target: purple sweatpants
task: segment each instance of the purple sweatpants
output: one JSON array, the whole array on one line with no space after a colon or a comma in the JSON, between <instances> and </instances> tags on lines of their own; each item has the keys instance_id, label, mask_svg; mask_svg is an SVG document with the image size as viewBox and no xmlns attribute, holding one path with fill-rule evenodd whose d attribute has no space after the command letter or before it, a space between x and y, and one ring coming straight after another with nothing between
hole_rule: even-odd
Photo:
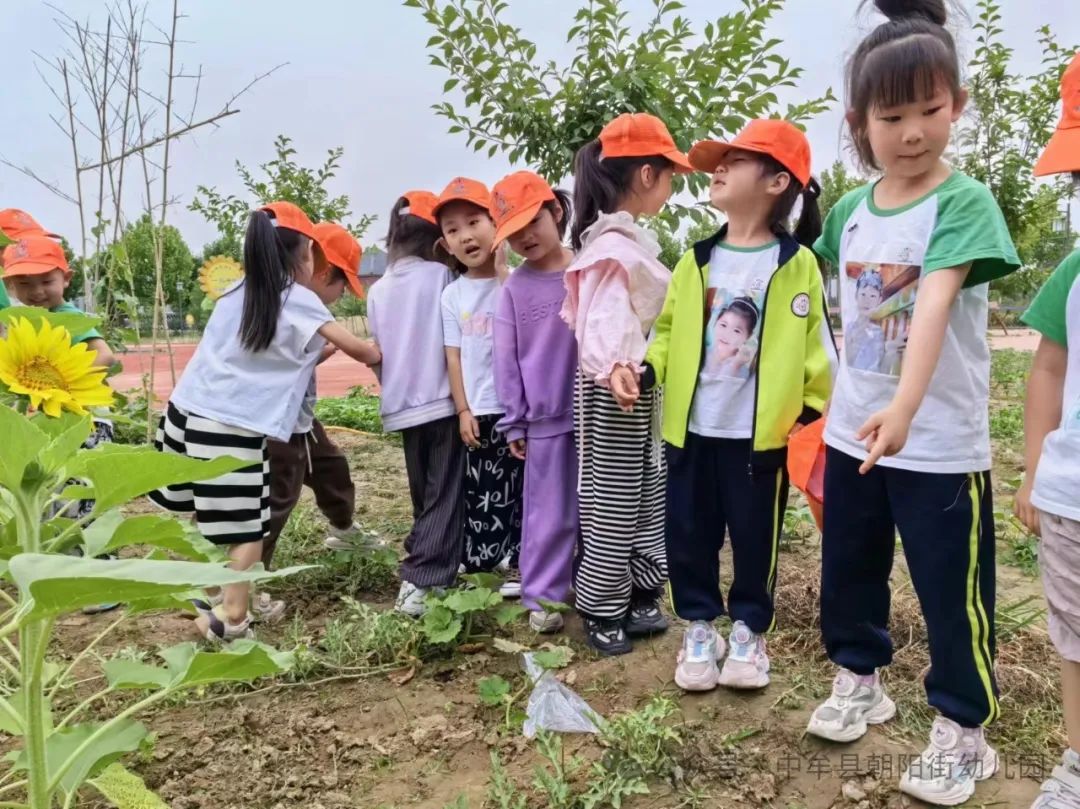
<instances>
[{"instance_id":1,"label":"purple sweatpants","mask_svg":"<svg viewBox=\"0 0 1080 809\"><path fill-rule=\"evenodd\" d=\"M530 610L542 609L537 599L566 603L571 585L573 561L579 535L577 492L578 460L573 432L545 438L529 438L527 442L523 499L523 524L519 567L522 578L522 603Z\"/></svg>"}]
</instances>

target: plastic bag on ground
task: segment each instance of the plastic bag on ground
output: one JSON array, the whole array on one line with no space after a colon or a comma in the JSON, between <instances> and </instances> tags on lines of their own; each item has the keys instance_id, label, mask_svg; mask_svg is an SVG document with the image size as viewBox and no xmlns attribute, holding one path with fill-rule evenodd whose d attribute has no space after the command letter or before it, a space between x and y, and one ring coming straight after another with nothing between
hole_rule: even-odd
<instances>
[{"instance_id":1,"label":"plastic bag on ground","mask_svg":"<svg viewBox=\"0 0 1080 809\"><path fill-rule=\"evenodd\" d=\"M533 660L533 653L522 653L522 665L534 686L528 700L523 731L526 738L533 738L539 730L574 733L600 733L597 723L600 719L583 698L557 679L552 671L546 670Z\"/></svg>"}]
</instances>

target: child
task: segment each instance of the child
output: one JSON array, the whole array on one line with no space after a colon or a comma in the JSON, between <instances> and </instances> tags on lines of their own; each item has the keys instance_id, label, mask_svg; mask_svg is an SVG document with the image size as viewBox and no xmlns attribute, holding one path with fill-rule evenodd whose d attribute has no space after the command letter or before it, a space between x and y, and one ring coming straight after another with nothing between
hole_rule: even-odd
<instances>
[{"instance_id":1,"label":"child","mask_svg":"<svg viewBox=\"0 0 1080 809\"><path fill-rule=\"evenodd\" d=\"M1080 249L1065 259L1039 293L1022 320L1042 334L1028 383L1025 421L1026 475L1016 499L1016 513L1034 534L1041 536L1039 558L1048 606L1050 636L1062 659L1061 669L1064 717L1069 747L1030 809L1080 809L1080 602L1077 598L1077 583L1080 578ZM1034 169L1035 176L1071 172L1075 187L1080 187L1080 52L1062 76L1063 116L1057 130Z\"/></svg>"},{"instance_id":2,"label":"child","mask_svg":"<svg viewBox=\"0 0 1080 809\"><path fill-rule=\"evenodd\" d=\"M506 411L496 428L508 438L514 456L525 461L520 562L523 604L530 610L529 623L535 632L558 632L564 624L560 612L546 610L542 601L565 602L569 594L574 553L578 538L577 473L573 432L573 392L576 349L573 334L558 317L565 296L564 273L574 254L562 244L570 212L569 197L529 171L520 171L503 178L493 189L490 210L496 226L495 244L508 240L510 247L526 260L506 281L496 311L494 360L497 397Z\"/></svg>"},{"instance_id":3,"label":"child","mask_svg":"<svg viewBox=\"0 0 1080 809\"><path fill-rule=\"evenodd\" d=\"M378 346L358 339L337 323L316 294L304 286L312 276L315 230L309 219L295 204L276 201L251 213L244 241L244 279L218 300L198 347L171 396L154 442L159 450L201 459L229 456L249 461L250 465L219 478L163 488L149 495L157 505L173 511L194 513L199 531L213 543L229 546L233 569L246 570L261 560L264 539L269 535L270 494L268 438L287 442L292 435L313 370L328 340L366 365L379 362ZM224 586L222 602L199 615L196 627L208 640L221 642L250 636L249 586L244 583Z\"/></svg>"},{"instance_id":4,"label":"child","mask_svg":"<svg viewBox=\"0 0 1080 809\"><path fill-rule=\"evenodd\" d=\"M888 631L890 583L897 529L927 627L931 667L924 680L929 703L937 712L927 749L906 768L900 790L929 803L954 806L973 795L976 780L987 778L997 769L997 755L985 742L983 727L998 716L994 672L994 538L988 410L990 355L987 343L988 281L1013 271L1020 264L1001 213L987 187L949 167L941 158L965 104L955 44L945 27L944 0L875 1L888 19L862 40L847 67L847 118L860 159L883 178L847 194L831 209L815 251L839 269L844 332L857 320L856 279L870 267L879 270L883 283L880 323L886 334L907 336L903 360L884 371L858 368L846 345L826 421L825 512L822 558L821 625L827 655L839 668L830 698L812 714L807 732L837 742L851 742L894 715L896 709L883 690L878 670L890 663L893 650Z\"/></svg>"},{"instance_id":5,"label":"child","mask_svg":"<svg viewBox=\"0 0 1080 809\"><path fill-rule=\"evenodd\" d=\"M571 236L578 255L567 271L567 298L561 315L574 331L580 349L575 407L580 459L579 507L581 516L582 546L575 572L576 607L583 616L587 643L605 656L630 652L632 638L664 632L669 624L657 605L667 574L663 536L663 492L665 476L662 453L650 437L653 414L659 407L659 394L650 390L623 410L610 392L612 374L622 368L629 373L641 372L648 334L662 307L671 272L658 261L659 245L654 235L637 224L638 217L657 215L671 195L673 173L691 170L684 154L680 153L664 124L652 115L622 114L602 128L598 138L580 149L575 160L575 216Z\"/></svg>"},{"instance_id":6,"label":"child","mask_svg":"<svg viewBox=\"0 0 1080 809\"><path fill-rule=\"evenodd\" d=\"M440 231L434 216L435 194L412 190L399 199L391 210L387 243L390 263L385 273L369 290L368 319L371 331L383 353L381 373L381 415L386 432L401 431L415 523L405 541L406 557L400 567L401 585L396 604L397 611L416 617L423 614L429 590L454 584L462 555L464 522L463 495L465 456L450 388L441 322L441 294L452 279L449 268L441 260Z\"/></svg>"},{"instance_id":7,"label":"child","mask_svg":"<svg viewBox=\"0 0 1080 809\"><path fill-rule=\"evenodd\" d=\"M643 386L665 385L663 436L667 446L666 542L673 609L690 623L677 659L674 682L684 690L709 690L719 685L744 689L762 688L769 683L769 663L764 636L773 626L778 546L788 492L787 441L793 430L819 417L829 396L835 351L827 321L821 276L815 256L807 247L820 232L816 182L810 175L810 146L800 129L783 120L753 120L730 142L702 141L688 155L694 168L711 173L710 202L728 221L714 236L696 244L677 265L647 358ZM725 611L717 564L726 531L730 535L734 572L726 609L733 623L727 644L712 625ZM788 229L793 207L801 200L802 210L793 236Z\"/></svg>"},{"instance_id":8,"label":"child","mask_svg":"<svg viewBox=\"0 0 1080 809\"><path fill-rule=\"evenodd\" d=\"M48 233L40 226L36 220L27 213L18 209L11 208L0 210L0 232L10 240L17 241L27 236L42 236L56 239L61 238L56 234ZM12 305L4 284L0 284L0 310ZM0 324L0 336L2 332L2 324Z\"/></svg>"},{"instance_id":9,"label":"child","mask_svg":"<svg viewBox=\"0 0 1080 809\"><path fill-rule=\"evenodd\" d=\"M330 524L330 535L323 544L334 550L350 550L377 546L366 538L353 519L355 508L355 490L347 458L328 436L323 426L314 415L316 400L316 378L313 374L301 405L299 419L288 442L269 440L270 472L270 529L263 545L262 561L267 569L271 568L277 540L300 496L304 484L313 490L318 507ZM313 234L322 252L316 258L312 277L306 285L327 307L336 302L349 290L361 299L365 293L358 277L362 247L344 226L326 222L314 225ZM268 594L262 593L255 597L255 611L264 621L279 617L284 607L282 602L270 602ZM324 348L320 363L334 354L335 348L332 344Z\"/></svg>"},{"instance_id":10,"label":"child","mask_svg":"<svg viewBox=\"0 0 1080 809\"><path fill-rule=\"evenodd\" d=\"M452 180L441 194L435 212L442 234L442 244L463 269L462 274L442 292L443 335L451 388L459 421L459 432L466 450L464 566L467 572L488 571L500 566L509 576L500 591L507 597L520 597L520 578L516 572L521 542L521 495L524 473L523 462L511 454L505 437L494 428L505 412L495 391L492 333L502 278L496 276L497 254L494 248L495 224L489 212L490 195L486 186L477 181L459 177Z\"/></svg>"}]
</instances>

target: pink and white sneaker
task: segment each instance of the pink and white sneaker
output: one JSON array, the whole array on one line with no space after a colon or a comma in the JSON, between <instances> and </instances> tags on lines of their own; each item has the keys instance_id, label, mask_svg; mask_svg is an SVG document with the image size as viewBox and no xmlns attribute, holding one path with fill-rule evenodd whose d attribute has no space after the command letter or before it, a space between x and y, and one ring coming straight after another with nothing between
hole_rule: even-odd
<instances>
[{"instance_id":1,"label":"pink and white sneaker","mask_svg":"<svg viewBox=\"0 0 1080 809\"><path fill-rule=\"evenodd\" d=\"M726 650L724 640L708 621L693 621L686 630L682 647L678 654L677 663L674 678L677 686L685 691L706 691L716 688L720 674L717 663L723 657Z\"/></svg>"},{"instance_id":2,"label":"pink and white sneaker","mask_svg":"<svg viewBox=\"0 0 1080 809\"><path fill-rule=\"evenodd\" d=\"M998 755L986 742L983 728L965 728L940 714L934 721L930 736L930 743L921 756L910 764L900 781L901 791L928 803L941 806L953 806L963 804L973 796L976 782L990 778L998 768Z\"/></svg>"},{"instance_id":3,"label":"pink and white sneaker","mask_svg":"<svg viewBox=\"0 0 1080 809\"><path fill-rule=\"evenodd\" d=\"M759 689L768 685L770 665L763 636L755 633L742 621L735 621L729 639L730 650L719 677L719 685L735 689Z\"/></svg>"}]
</instances>

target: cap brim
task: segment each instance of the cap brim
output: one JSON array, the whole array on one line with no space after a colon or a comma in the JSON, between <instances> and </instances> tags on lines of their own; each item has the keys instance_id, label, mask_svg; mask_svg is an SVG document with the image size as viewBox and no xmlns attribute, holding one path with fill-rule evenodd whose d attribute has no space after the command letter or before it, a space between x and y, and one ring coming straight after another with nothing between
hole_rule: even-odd
<instances>
[{"instance_id":1,"label":"cap brim","mask_svg":"<svg viewBox=\"0 0 1080 809\"><path fill-rule=\"evenodd\" d=\"M675 165L675 172L681 174L692 173L694 169L687 155L679 151L674 151L663 154L663 156L670 160Z\"/></svg>"},{"instance_id":2,"label":"cap brim","mask_svg":"<svg viewBox=\"0 0 1080 809\"><path fill-rule=\"evenodd\" d=\"M58 269L66 273L71 273L70 268L66 268L59 266L53 262L43 262L21 261L13 266L3 267L3 278L7 278L19 276L34 275L43 274Z\"/></svg>"},{"instance_id":3,"label":"cap brim","mask_svg":"<svg viewBox=\"0 0 1080 809\"><path fill-rule=\"evenodd\" d=\"M357 275L346 272L344 274L349 287L355 296L359 299L365 299L365 290Z\"/></svg>"},{"instance_id":4,"label":"cap brim","mask_svg":"<svg viewBox=\"0 0 1080 809\"><path fill-rule=\"evenodd\" d=\"M494 244L498 245L515 233L526 227L543 207L544 202L538 202L529 206L511 217L497 228L494 240Z\"/></svg>"},{"instance_id":5,"label":"cap brim","mask_svg":"<svg viewBox=\"0 0 1080 809\"><path fill-rule=\"evenodd\" d=\"M1080 172L1080 127L1065 129L1059 129L1052 136L1043 153L1033 167L1033 176L1043 176L1055 174Z\"/></svg>"},{"instance_id":6,"label":"cap brim","mask_svg":"<svg viewBox=\"0 0 1080 809\"><path fill-rule=\"evenodd\" d=\"M693 169L708 173L714 172L724 155L734 147L730 144L725 142L709 140L696 143L690 150L688 154L688 161Z\"/></svg>"}]
</instances>

